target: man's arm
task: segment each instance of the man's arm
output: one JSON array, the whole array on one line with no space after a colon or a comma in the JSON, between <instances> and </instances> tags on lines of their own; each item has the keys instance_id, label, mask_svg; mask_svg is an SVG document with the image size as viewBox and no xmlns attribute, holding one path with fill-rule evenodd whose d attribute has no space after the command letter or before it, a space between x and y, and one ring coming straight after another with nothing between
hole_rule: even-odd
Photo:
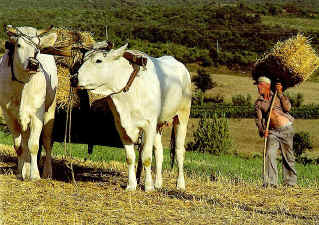
<instances>
[{"instance_id":1,"label":"man's arm","mask_svg":"<svg viewBox=\"0 0 319 225\"><path fill-rule=\"evenodd\" d=\"M277 91L277 95L280 100L282 107L282 108L285 113L290 111L291 107L291 104L288 97L284 96L282 91L282 87L281 83L276 83L276 87L275 85Z\"/></svg>"},{"instance_id":2,"label":"man's arm","mask_svg":"<svg viewBox=\"0 0 319 225\"><path fill-rule=\"evenodd\" d=\"M258 132L261 138L262 137L264 136L264 128L262 120L263 120L262 112L260 108L260 106L258 102L259 101L256 101L255 106L256 120L255 120L257 128L258 128Z\"/></svg>"}]
</instances>

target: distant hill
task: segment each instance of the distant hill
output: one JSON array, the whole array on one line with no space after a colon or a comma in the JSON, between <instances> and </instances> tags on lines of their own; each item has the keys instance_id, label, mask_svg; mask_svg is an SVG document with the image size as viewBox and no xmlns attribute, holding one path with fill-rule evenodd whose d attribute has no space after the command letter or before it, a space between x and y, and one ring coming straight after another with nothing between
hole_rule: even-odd
<instances>
[{"instance_id":1,"label":"distant hill","mask_svg":"<svg viewBox=\"0 0 319 225\"><path fill-rule=\"evenodd\" d=\"M241 1L225 0L159 0L49 0L0 0L0 25L9 24L20 26L25 25L39 27L46 27L52 24L58 27L65 27L78 30L83 30L92 32L96 40L101 40L105 38L105 28L107 24L109 37L114 42L116 47L127 42L134 48L141 50L153 56L172 55L185 63L197 63L202 66L212 66L216 67L223 65L232 70L249 70L256 59L273 46L279 40L283 40L300 32L312 37L312 43L314 47L319 48L319 26L316 22L319 18L319 1L311 0L285 0L277 1L245 0ZM5 32L0 30L0 39L6 39ZM0 45L0 52L5 50Z\"/></svg>"}]
</instances>

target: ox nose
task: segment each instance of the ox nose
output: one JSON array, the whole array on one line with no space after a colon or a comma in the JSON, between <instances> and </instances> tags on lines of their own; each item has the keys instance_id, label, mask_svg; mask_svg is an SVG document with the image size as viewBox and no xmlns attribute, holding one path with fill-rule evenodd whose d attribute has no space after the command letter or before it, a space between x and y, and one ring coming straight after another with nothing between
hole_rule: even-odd
<instances>
[{"instance_id":1,"label":"ox nose","mask_svg":"<svg viewBox=\"0 0 319 225\"><path fill-rule=\"evenodd\" d=\"M71 85L73 87L77 87L78 85L78 76L77 75L73 75L70 79Z\"/></svg>"},{"instance_id":2,"label":"ox nose","mask_svg":"<svg viewBox=\"0 0 319 225\"><path fill-rule=\"evenodd\" d=\"M38 71L39 67L39 61L34 58L32 58L30 57L28 61L27 69L29 69L31 71Z\"/></svg>"}]
</instances>

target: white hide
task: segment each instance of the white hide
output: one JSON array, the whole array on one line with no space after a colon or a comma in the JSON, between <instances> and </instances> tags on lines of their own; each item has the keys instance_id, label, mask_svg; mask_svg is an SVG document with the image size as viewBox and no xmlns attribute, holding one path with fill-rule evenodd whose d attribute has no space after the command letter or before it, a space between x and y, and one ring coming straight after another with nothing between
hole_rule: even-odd
<instances>
[{"instance_id":1,"label":"white hide","mask_svg":"<svg viewBox=\"0 0 319 225\"><path fill-rule=\"evenodd\" d=\"M189 72L184 65L171 56L165 56L158 58L154 58L144 55L148 60L145 71L141 66L141 69L127 93L122 92L117 94L113 94L122 89L126 84L133 70L132 67L126 59L122 57L126 49L126 45L116 50L112 50L108 53L98 52L93 53L84 63L79 70L78 81L78 87L85 89L89 89L94 93L106 95L111 95L108 102L115 118L115 122L126 150L129 176L127 190L136 190L135 163L135 156L133 147L133 143L137 141L140 129L144 130L144 143L142 159L146 174L145 183L145 190L148 191L154 189L151 173L152 150L154 145L156 161L156 174L155 187L160 188L162 184L162 175L161 175L163 155L163 150L161 140L161 135L157 130L157 126L177 116L179 123L175 123L176 133L176 151L179 173L177 181L177 189L185 189L185 185L183 171L183 164L185 151L184 144L191 103L191 81Z\"/></svg>"},{"instance_id":2,"label":"white hide","mask_svg":"<svg viewBox=\"0 0 319 225\"><path fill-rule=\"evenodd\" d=\"M56 90L58 82L57 75L57 70L54 57L50 55L38 54L37 58L40 63L40 68L38 72L30 73L25 70L26 58L34 56L34 47L19 38L15 41L14 68L15 77L23 83L12 80L11 68L8 64L9 57L7 52L0 58L0 105L9 128L14 140L14 146L18 156L18 167L17 176L22 179L28 179L35 180L40 178L37 162L37 155L39 147L39 140L42 131L42 139L44 147L46 151L46 159L44 165L43 177L52 177L51 152L51 138L56 104L55 99ZM50 34L41 38L41 44L48 46L53 44L57 38L56 34ZM23 27L18 29L28 35L35 36L37 30L29 27ZM32 40L39 45L39 39L35 37ZM16 48L19 43L19 49Z\"/></svg>"}]
</instances>

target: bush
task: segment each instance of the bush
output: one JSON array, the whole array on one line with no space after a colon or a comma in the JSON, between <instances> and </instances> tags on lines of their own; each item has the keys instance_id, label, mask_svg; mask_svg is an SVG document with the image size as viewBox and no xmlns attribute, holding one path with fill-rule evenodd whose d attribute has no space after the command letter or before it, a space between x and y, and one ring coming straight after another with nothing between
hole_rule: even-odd
<instances>
[{"instance_id":1,"label":"bush","mask_svg":"<svg viewBox=\"0 0 319 225\"><path fill-rule=\"evenodd\" d=\"M205 97L204 100L205 103L220 103L218 104L224 103L224 97L225 99L224 95L223 95L219 93L218 94L211 97Z\"/></svg>"},{"instance_id":2,"label":"bush","mask_svg":"<svg viewBox=\"0 0 319 225\"><path fill-rule=\"evenodd\" d=\"M202 103L203 96L203 92L199 90L197 90L193 92L192 97L192 106L197 105L201 105Z\"/></svg>"},{"instance_id":3,"label":"bush","mask_svg":"<svg viewBox=\"0 0 319 225\"><path fill-rule=\"evenodd\" d=\"M246 98L244 95L238 94L240 95L236 95L232 97L232 104L236 106L248 105L249 107L251 104L251 102L252 98L250 94L247 94Z\"/></svg>"},{"instance_id":4,"label":"bush","mask_svg":"<svg viewBox=\"0 0 319 225\"><path fill-rule=\"evenodd\" d=\"M216 82L213 82L210 76L208 71L204 69L199 69L198 72L198 76L194 77L193 80L193 81L198 88L199 89L204 93L207 90L216 87Z\"/></svg>"},{"instance_id":5,"label":"bush","mask_svg":"<svg viewBox=\"0 0 319 225\"><path fill-rule=\"evenodd\" d=\"M300 131L302 132L295 133L293 143L293 148L298 162L300 157L307 149L311 149L313 148L313 144L309 133L308 132Z\"/></svg>"},{"instance_id":6,"label":"bush","mask_svg":"<svg viewBox=\"0 0 319 225\"><path fill-rule=\"evenodd\" d=\"M304 102L304 98L303 94L299 93L296 94L287 92L286 95L289 99L291 103L292 107L298 107L302 106L303 102Z\"/></svg>"},{"instance_id":7,"label":"bush","mask_svg":"<svg viewBox=\"0 0 319 225\"><path fill-rule=\"evenodd\" d=\"M228 152L232 145L229 128L228 119L223 116L219 118L214 114L211 119L210 119L205 116L200 119L199 125L197 129L194 133L194 141L187 144L187 149L193 151L205 152L217 155Z\"/></svg>"}]
</instances>

